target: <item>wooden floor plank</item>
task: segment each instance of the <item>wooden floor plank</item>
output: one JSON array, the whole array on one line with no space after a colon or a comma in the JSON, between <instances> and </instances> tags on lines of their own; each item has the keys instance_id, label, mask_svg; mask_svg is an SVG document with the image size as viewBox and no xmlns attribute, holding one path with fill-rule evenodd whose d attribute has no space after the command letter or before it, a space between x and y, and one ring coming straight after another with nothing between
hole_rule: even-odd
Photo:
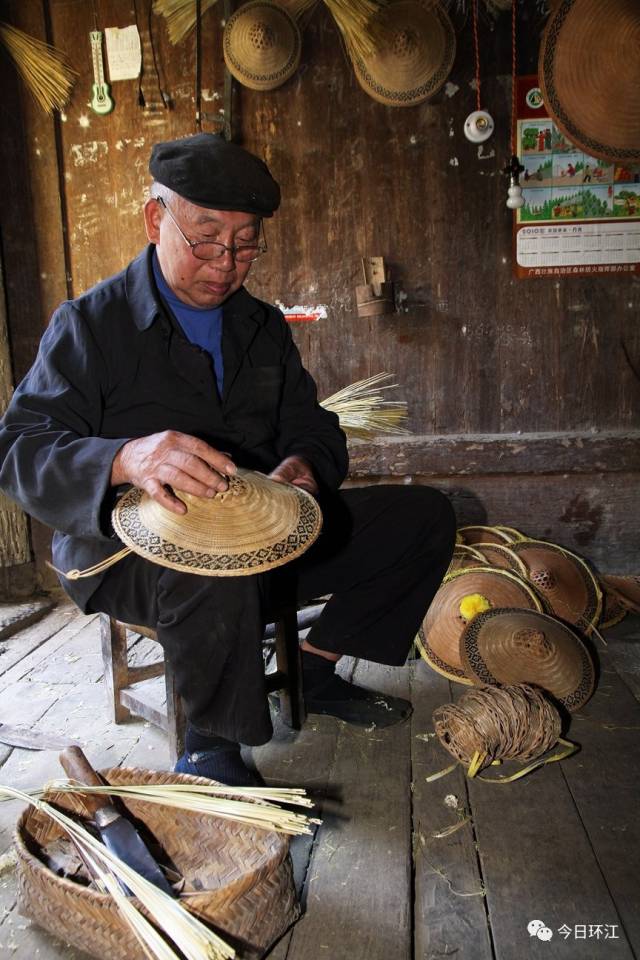
<instances>
[{"instance_id":1,"label":"wooden floor plank","mask_svg":"<svg viewBox=\"0 0 640 960\"><path fill-rule=\"evenodd\" d=\"M6 640L6 650L0 658L0 690L8 683L27 675L38 665L53 657L60 648L65 646L71 638L88 627L96 620L96 616L86 617L71 604L63 603L48 616L34 626Z\"/></svg>"},{"instance_id":2,"label":"wooden floor plank","mask_svg":"<svg viewBox=\"0 0 640 960\"><path fill-rule=\"evenodd\" d=\"M329 785L337 801L325 804L322 823L313 852L309 873L306 913L293 930L287 960L310 960L365 957L369 960L407 960L412 956L411 921L410 816L408 786L410 763L410 723L406 723L384 729L359 729L342 723ZM356 671L356 680L369 687L404 696L408 695L408 679L405 671L362 663Z\"/></svg>"},{"instance_id":3,"label":"wooden floor plank","mask_svg":"<svg viewBox=\"0 0 640 960\"><path fill-rule=\"evenodd\" d=\"M425 778L454 762L433 733L432 713L435 708L451 700L450 683L420 660L415 662L412 672L412 699L414 706L412 721L414 854L415 864L415 960L452 956L472 960L491 960L493 955L488 925L483 883L479 869L473 824L469 822L448 837L439 838L434 835L456 824L470 814L464 775L461 768L430 784Z\"/></svg>"},{"instance_id":4,"label":"wooden floor plank","mask_svg":"<svg viewBox=\"0 0 640 960\"><path fill-rule=\"evenodd\" d=\"M588 831L568 788L566 778L574 780L589 749L558 764L551 764L518 781L505 785L493 785L474 780L468 782L470 798L487 896L490 922L497 960L512 960L516 951L527 950L527 956L569 960L595 960L600 957L630 960L634 954L620 927L620 918L616 903L602 874L593 846L594 838ZM575 929L584 925L608 925L619 935L618 939L584 941L575 937ZM554 935L551 941L542 943L528 935L527 926L531 920L542 920ZM573 931L565 940L559 930L564 927Z\"/></svg>"},{"instance_id":5,"label":"wooden floor plank","mask_svg":"<svg viewBox=\"0 0 640 960\"><path fill-rule=\"evenodd\" d=\"M580 712L573 722L570 735L581 744L582 750L575 760L564 765L564 774L581 819L587 831L602 874L616 906L626 935L636 955L640 956L640 828L638 792L640 780L640 705L612 665L613 657L608 648L600 653L600 682L598 693Z\"/></svg>"}]
</instances>

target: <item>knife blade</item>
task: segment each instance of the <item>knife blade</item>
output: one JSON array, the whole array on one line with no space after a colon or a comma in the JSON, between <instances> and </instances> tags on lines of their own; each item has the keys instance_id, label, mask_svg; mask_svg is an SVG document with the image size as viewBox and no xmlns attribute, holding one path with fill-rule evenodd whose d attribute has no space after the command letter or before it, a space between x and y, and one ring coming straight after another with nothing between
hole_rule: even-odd
<instances>
[{"instance_id":1,"label":"knife blade","mask_svg":"<svg viewBox=\"0 0 640 960\"><path fill-rule=\"evenodd\" d=\"M174 891L132 823L119 813L110 797L105 794L85 794L83 798L83 804L94 820L105 846L129 866L170 896L175 897ZM89 786L104 786L104 783L89 762L83 751L77 745L65 749L60 755L60 763L69 777Z\"/></svg>"}]
</instances>

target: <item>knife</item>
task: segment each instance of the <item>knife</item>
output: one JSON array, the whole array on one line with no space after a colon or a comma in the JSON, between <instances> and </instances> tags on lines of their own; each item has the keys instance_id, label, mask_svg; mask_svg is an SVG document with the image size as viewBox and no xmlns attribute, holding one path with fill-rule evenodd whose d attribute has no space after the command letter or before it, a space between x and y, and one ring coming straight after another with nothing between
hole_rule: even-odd
<instances>
[{"instance_id":1,"label":"knife","mask_svg":"<svg viewBox=\"0 0 640 960\"><path fill-rule=\"evenodd\" d=\"M83 804L94 820L105 846L129 866L171 897L177 896L132 823L119 813L113 804L112 798L105 794L85 794L83 798ZM90 786L104 786L104 783L89 762L83 751L78 746L72 746L65 749L59 756L61 765L70 778Z\"/></svg>"}]
</instances>

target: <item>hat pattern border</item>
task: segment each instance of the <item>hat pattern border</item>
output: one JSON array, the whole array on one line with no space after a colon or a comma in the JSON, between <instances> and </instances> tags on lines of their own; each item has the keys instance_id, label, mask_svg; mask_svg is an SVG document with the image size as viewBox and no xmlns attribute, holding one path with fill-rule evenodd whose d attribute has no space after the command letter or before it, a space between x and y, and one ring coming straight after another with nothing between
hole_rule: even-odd
<instances>
[{"instance_id":1,"label":"hat pattern border","mask_svg":"<svg viewBox=\"0 0 640 960\"><path fill-rule=\"evenodd\" d=\"M552 107L553 112L552 119L558 118L567 131L570 138L578 138L575 142L578 147L588 146L590 155L598 158L601 153L604 159L610 159L610 162L619 163L624 161L609 158L625 156L625 162L633 162L640 159L640 149L627 151L623 154L593 139L581 131L573 121L568 117L559 101L553 78L553 63L558 38L563 25L575 0L562 0L561 6L551 15L555 17L551 22L546 40L543 61L543 79L544 87L548 97L545 101L548 107Z\"/></svg>"},{"instance_id":2,"label":"hat pattern border","mask_svg":"<svg viewBox=\"0 0 640 960\"><path fill-rule=\"evenodd\" d=\"M293 488L298 502L299 512L295 528L287 537L269 546L233 555L210 554L177 545L163 539L143 525L139 516L139 506L145 491L134 487L126 495L126 504L119 503L113 511L113 525L120 539L135 553L150 561L169 568L205 576L239 576L266 572L291 561L306 551L315 541L320 533L322 522L321 514L317 504L310 495Z\"/></svg>"}]
</instances>

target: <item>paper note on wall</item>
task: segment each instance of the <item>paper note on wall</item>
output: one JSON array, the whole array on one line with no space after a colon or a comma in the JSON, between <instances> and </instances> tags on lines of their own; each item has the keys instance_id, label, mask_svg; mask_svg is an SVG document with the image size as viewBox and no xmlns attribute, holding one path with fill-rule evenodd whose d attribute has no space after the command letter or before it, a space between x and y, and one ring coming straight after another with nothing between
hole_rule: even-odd
<instances>
[{"instance_id":1,"label":"paper note on wall","mask_svg":"<svg viewBox=\"0 0 640 960\"><path fill-rule=\"evenodd\" d=\"M132 25L125 28L106 27L104 31L105 35L109 73L110 82L137 78L140 74L141 68L141 48L139 32L136 25Z\"/></svg>"}]
</instances>

